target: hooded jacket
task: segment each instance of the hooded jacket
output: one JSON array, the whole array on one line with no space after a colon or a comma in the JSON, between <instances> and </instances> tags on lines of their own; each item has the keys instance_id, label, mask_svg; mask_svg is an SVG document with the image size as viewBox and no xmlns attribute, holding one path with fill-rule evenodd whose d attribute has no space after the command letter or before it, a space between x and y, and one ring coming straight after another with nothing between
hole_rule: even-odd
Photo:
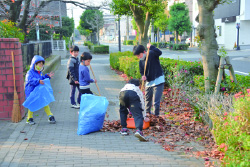
<instances>
[{"instance_id":1,"label":"hooded jacket","mask_svg":"<svg viewBox=\"0 0 250 167\"><path fill-rule=\"evenodd\" d=\"M45 74L44 77L41 70L39 74L39 72L35 70L35 64L40 61L43 61L45 65L45 61L44 58L38 55L35 55L32 60L30 67L30 70L27 72L25 82L26 82L25 89L25 94L27 99L30 94L34 89L34 88L40 84L39 82L40 80L44 80L46 78L50 78L48 74Z\"/></svg>"}]
</instances>

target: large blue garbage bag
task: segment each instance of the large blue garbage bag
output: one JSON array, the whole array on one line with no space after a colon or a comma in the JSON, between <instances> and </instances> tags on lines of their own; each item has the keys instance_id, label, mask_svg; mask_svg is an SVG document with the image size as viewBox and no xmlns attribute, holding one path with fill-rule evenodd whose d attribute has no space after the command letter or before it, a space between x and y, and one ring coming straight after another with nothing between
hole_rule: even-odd
<instances>
[{"instance_id":1,"label":"large blue garbage bag","mask_svg":"<svg viewBox=\"0 0 250 167\"><path fill-rule=\"evenodd\" d=\"M44 79L44 85L39 84L30 94L28 98L27 98L23 104L23 106L29 109L29 110L33 112L37 111L42 108L48 105L52 102L55 101L53 94L53 90L50 83L50 79L49 78L45 78L47 79Z\"/></svg>"},{"instance_id":2,"label":"large blue garbage bag","mask_svg":"<svg viewBox=\"0 0 250 167\"><path fill-rule=\"evenodd\" d=\"M79 111L78 127L77 134L80 135L84 135L93 132L98 131L101 129L102 129L105 116L108 105L109 104L107 99L106 98L106 97L91 95L93 94L84 94L81 96L80 113Z\"/></svg>"}]
</instances>

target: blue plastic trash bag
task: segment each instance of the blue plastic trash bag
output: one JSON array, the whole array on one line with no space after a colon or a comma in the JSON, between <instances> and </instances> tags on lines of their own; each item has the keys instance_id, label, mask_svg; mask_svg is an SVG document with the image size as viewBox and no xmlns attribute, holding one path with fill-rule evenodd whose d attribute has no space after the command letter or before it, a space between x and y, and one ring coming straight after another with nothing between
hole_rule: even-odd
<instances>
[{"instance_id":1,"label":"blue plastic trash bag","mask_svg":"<svg viewBox=\"0 0 250 167\"><path fill-rule=\"evenodd\" d=\"M102 129L106 111L107 108L109 103L106 97L91 95L93 94L84 94L81 96L80 113L79 111L78 127L77 134L80 135L84 135L93 132L98 131L101 129Z\"/></svg>"},{"instance_id":2,"label":"blue plastic trash bag","mask_svg":"<svg viewBox=\"0 0 250 167\"><path fill-rule=\"evenodd\" d=\"M44 85L39 84L30 94L28 98L27 98L23 104L23 106L27 108L32 112L38 111L40 109L48 105L52 102L55 101L53 94L53 90L50 84L50 82L49 78L47 78L42 81L44 81Z\"/></svg>"}]
</instances>

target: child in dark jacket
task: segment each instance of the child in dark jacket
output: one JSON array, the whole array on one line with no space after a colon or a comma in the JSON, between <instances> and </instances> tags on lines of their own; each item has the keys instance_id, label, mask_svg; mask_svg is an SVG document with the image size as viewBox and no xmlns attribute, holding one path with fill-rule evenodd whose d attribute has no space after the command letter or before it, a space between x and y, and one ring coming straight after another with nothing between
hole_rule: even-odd
<instances>
[{"instance_id":1,"label":"child in dark jacket","mask_svg":"<svg viewBox=\"0 0 250 167\"><path fill-rule=\"evenodd\" d=\"M165 80L164 75L160 62L159 58L162 53L159 49L149 43L148 42L147 47L148 49L149 47L149 52L148 59L146 67L145 76L144 74L144 70L146 58L147 53L143 45L140 45L134 46L133 50L133 54L139 58L140 59L139 64L140 71L142 78L142 80L146 80L145 89L145 103L146 113L149 114L151 113L151 107L153 103L154 107L153 114L157 116L159 115L160 107L160 102L164 87Z\"/></svg>"},{"instance_id":2,"label":"child in dark jacket","mask_svg":"<svg viewBox=\"0 0 250 167\"><path fill-rule=\"evenodd\" d=\"M67 76L66 78L70 81L69 82L71 90L70 97L71 103L71 107L77 109L78 109L81 107L79 106L80 102L80 97L81 95L79 89L79 65L80 63L78 59L79 50L78 46L73 46L70 48L70 52L71 56L68 61L67 66L68 69ZM76 88L78 89L78 94L77 99L78 105L75 101L75 94Z\"/></svg>"},{"instance_id":3,"label":"child in dark jacket","mask_svg":"<svg viewBox=\"0 0 250 167\"><path fill-rule=\"evenodd\" d=\"M87 52L83 52L80 58L80 63L81 61L79 68L79 77L80 89L80 93L83 94L93 94L91 90L90 89L90 83L97 82L96 80L90 78L89 69L87 66L89 66L92 59L92 55L91 54Z\"/></svg>"},{"instance_id":4,"label":"child in dark jacket","mask_svg":"<svg viewBox=\"0 0 250 167\"><path fill-rule=\"evenodd\" d=\"M143 120L145 119L146 123L147 121L148 123L149 119L145 117L144 103L143 94L139 88L139 80L135 79L132 79L121 89L119 97L120 105L120 117L122 128L120 132L123 136L128 134L126 119L127 121L128 109L129 109L132 114L134 118L135 125L137 130L136 129L135 137L136 137L141 141L146 141L146 139L144 136L142 131L143 127Z\"/></svg>"},{"instance_id":5,"label":"child in dark jacket","mask_svg":"<svg viewBox=\"0 0 250 167\"><path fill-rule=\"evenodd\" d=\"M32 60L30 67L30 70L27 72L25 82L26 80L25 91L26 99L28 98L30 94L35 88L37 86L40 84L44 85L44 79L49 78L49 79L54 76L54 73L51 72L51 73L46 74L43 76L42 72L44 68L44 64L45 62L44 58L38 55L35 55ZM55 124L56 122L54 117L50 110L50 109L49 105L48 105L44 107L44 109L46 113L49 117L49 120L48 120L51 124ZM33 111L32 113L29 109L28 111L28 116L26 124L27 123L31 124L29 125L34 125L35 123L33 119Z\"/></svg>"}]
</instances>

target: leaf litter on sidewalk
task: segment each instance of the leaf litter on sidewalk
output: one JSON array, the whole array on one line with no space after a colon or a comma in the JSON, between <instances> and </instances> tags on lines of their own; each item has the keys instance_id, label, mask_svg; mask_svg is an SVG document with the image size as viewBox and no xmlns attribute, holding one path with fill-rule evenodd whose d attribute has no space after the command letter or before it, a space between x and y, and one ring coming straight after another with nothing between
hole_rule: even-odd
<instances>
[{"instance_id":1,"label":"leaf litter on sidewalk","mask_svg":"<svg viewBox=\"0 0 250 167\"><path fill-rule=\"evenodd\" d=\"M211 167L215 166L213 161L210 159L215 159L222 160L224 156L224 152L218 151L218 147L215 142L213 136L209 130L209 126L196 119L194 110L190 104L173 98L172 91L165 89L163 93L163 97L160 106L160 116L150 115L150 127L143 131L144 135L151 141L159 144L167 151L176 151L185 153L191 156L200 157L204 158L205 166L207 167ZM102 131L105 132L119 132L121 128L120 120L106 121L105 119ZM124 78L127 83L130 78L125 74L117 70L113 69L117 74ZM129 129L134 133L136 129ZM196 149L198 145L198 149Z\"/></svg>"}]
</instances>

